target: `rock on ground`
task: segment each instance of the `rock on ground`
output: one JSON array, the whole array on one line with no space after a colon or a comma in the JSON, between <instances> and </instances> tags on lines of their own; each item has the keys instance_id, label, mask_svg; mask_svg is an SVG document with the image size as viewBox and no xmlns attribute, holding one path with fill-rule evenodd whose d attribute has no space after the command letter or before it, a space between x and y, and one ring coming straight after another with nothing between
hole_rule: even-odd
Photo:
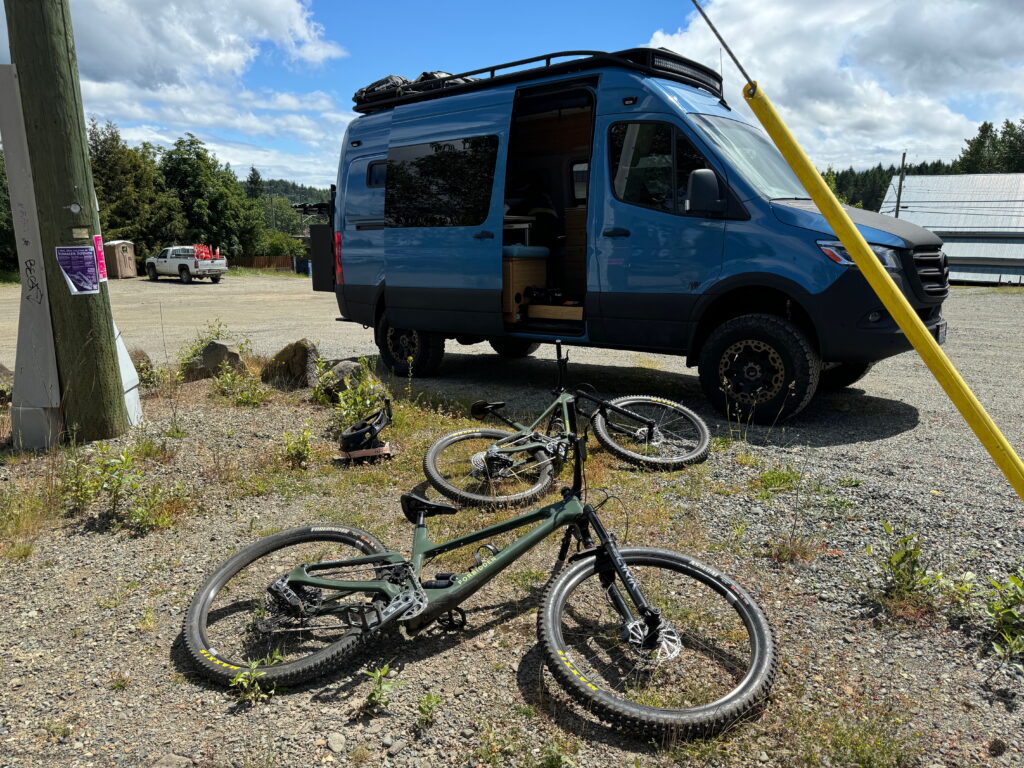
<instances>
[{"instance_id":1,"label":"rock on ground","mask_svg":"<svg viewBox=\"0 0 1024 768\"><path fill-rule=\"evenodd\" d=\"M193 381L206 378L210 378L218 374L222 366L226 364L229 368L239 373L245 369L239 351L237 347L220 341L211 341L203 349L185 368L183 372L185 381Z\"/></svg>"},{"instance_id":2,"label":"rock on ground","mask_svg":"<svg viewBox=\"0 0 1024 768\"><path fill-rule=\"evenodd\" d=\"M281 388L292 389L310 386L314 380L316 372L316 361L319 355L316 344L308 339L304 338L287 345L276 353L263 369L261 375L262 382Z\"/></svg>"}]
</instances>

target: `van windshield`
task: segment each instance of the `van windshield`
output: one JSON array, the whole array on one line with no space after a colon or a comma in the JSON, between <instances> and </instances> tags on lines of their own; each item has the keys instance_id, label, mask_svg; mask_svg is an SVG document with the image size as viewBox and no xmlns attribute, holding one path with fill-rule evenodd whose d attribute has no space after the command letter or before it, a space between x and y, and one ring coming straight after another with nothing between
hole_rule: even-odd
<instances>
[{"instance_id":1,"label":"van windshield","mask_svg":"<svg viewBox=\"0 0 1024 768\"><path fill-rule=\"evenodd\" d=\"M713 144L730 160L734 168L767 199L788 198L808 198L807 193L776 147L760 132L748 124L736 120L710 115L693 114L691 116Z\"/></svg>"}]
</instances>

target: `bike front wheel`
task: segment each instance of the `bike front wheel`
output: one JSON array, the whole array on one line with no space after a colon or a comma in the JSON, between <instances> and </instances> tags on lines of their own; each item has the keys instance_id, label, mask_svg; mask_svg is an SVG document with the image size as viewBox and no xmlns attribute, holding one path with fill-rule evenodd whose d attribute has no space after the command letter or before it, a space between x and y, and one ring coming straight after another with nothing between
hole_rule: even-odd
<instances>
[{"instance_id":1,"label":"bike front wheel","mask_svg":"<svg viewBox=\"0 0 1024 768\"><path fill-rule=\"evenodd\" d=\"M704 461L710 453L710 434L706 423L694 412L678 403L654 396L624 396L608 402L640 418L624 415L610 409L595 414L592 421L596 436L601 444L614 455L636 464L660 470L669 470ZM641 418L654 422L654 427L650 431Z\"/></svg>"},{"instance_id":2,"label":"bike front wheel","mask_svg":"<svg viewBox=\"0 0 1024 768\"><path fill-rule=\"evenodd\" d=\"M183 630L185 648L202 674L226 684L255 664L253 671L261 683L291 685L333 669L354 652L367 633L343 620L341 613L329 610L308 611L311 615L299 615L271 594L271 585L298 565L348 559L385 552L385 546L373 536L355 528L328 525L298 527L266 537L245 548L219 566L195 594L187 610ZM298 587L297 594L305 605L322 606L336 603L333 607L350 606L349 617L372 612L374 605L369 595L355 593L341 597L330 591ZM315 571L318 577L340 580L372 580L380 577L380 566L362 565Z\"/></svg>"},{"instance_id":3,"label":"bike front wheel","mask_svg":"<svg viewBox=\"0 0 1024 768\"><path fill-rule=\"evenodd\" d=\"M429 448L424 458L424 471L427 479L434 488L449 498L468 506L511 506L528 503L542 496L552 485L555 475L552 456L540 448L518 448L532 442L532 436L491 429L469 429L443 436ZM491 451L492 447L507 449L496 454Z\"/></svg>"},{"instance_id":4,"label":"bike front wheel","mask_svg":"<svg viewBox=\"0 0 1024 768\"><path fill-rule=\"evenodd\" d=\"M625 619L615 607L598 571L595 557L583 560L561 574L547 589L538 618L538 633L547 663L556 679L579 703L615 727L648 736L667 738L701 737L715 734L755 710L767 697L776 673L777 659L772 633L763 613L751 597L729 577L682 554L658 549L638 548L620 551L647 602L661 611L662 625L653 635L639 617Z\"/></svg>"}]
</instances>

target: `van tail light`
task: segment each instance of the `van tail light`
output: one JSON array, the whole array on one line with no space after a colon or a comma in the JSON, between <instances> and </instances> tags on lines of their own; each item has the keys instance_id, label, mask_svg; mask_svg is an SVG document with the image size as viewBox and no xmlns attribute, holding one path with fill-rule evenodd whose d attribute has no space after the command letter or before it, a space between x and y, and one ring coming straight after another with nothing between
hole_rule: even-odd
<instances>
[{"instance_id":1,"label":"van tail light","mask_svg":"<svg viewBox=\"0 0 1024 768\"><path fill-rule=\"evenodd\" d=\"M341 232L335 232L334 237L335 276L335 283L341 286L344 282L342 259Z\"/></svg>"}]
</instances>

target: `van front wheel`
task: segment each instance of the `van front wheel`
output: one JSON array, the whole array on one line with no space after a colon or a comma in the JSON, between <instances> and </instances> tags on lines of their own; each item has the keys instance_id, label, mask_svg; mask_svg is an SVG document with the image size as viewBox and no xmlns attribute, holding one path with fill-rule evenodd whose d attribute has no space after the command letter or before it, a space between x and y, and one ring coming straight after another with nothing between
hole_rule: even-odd
<instances>
[{"instance_id":1,"label":"van front wheel","mask_svg":"<svg viewBox=\"0 0 1024 768\"><path fill-rule=\"evenodd\" d=\"M712 332L703 345L699 363L699 377L705 394L715 407L730 419L765 424L780 422L798 413L809 403L817 388L821 366L820 357L803 332L791 322L778 316L763 314L751 314L734 318L724 323Z\"/></svg>"},{"instance_id":2,"label":"van front wheel","mask_svg":"<svg viewBox=\"0 0 1024 768\"><path fill-rule=\"evenodd\" d=\"M443 336L435 333L392 327L385 312L381 317L375 331L375 340L382 359L387 368L398 376L429 376L436 372L443 358L445 341Z\"/></svg>"}]
</instances>

